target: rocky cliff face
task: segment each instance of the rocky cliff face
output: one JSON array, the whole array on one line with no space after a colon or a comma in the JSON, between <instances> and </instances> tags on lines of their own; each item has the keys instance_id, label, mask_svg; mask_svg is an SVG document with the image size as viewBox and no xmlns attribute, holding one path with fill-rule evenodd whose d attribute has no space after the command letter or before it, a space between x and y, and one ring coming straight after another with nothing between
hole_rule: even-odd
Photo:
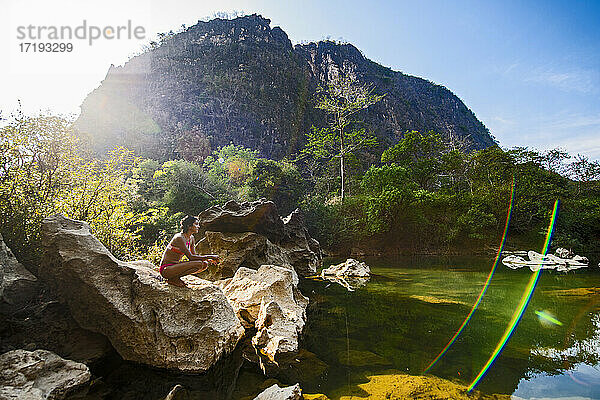
<instances>
[{"instance_id":1,"label":"rocky cliff face","mask_svg":"<svg viewBox=\"0 0 600 400\"><path fill-rule=\"evenodd\" d=\"M304 144L304 135L312 125L319 126L324 123L324 115L312 106L314 90L341 72L354 75L360 82L374 85L378 93L388 93L383 101L370 109L365 119L373 128L383 144L392 143L408 130L434 130L454 139L463 139L473 148L483 148L494 143L487 129L461 101L447 89L425 80L393 71L367 59L352 45L323 42L292 46L285 32L277 27L271 28L269 20L256 15L229 20L217 19L196 24L177 34L165 37L161 43L119 67L111 66L104 81L83 101L81 114L76 123L79 130L89 134L96 149L103 152L116 145L125 145L138 151L142 155L161 159L176 157L199 160L216 148L231 142L258 150L265 156L277 159L297 151Z\"/></svg>"}]
</instances>

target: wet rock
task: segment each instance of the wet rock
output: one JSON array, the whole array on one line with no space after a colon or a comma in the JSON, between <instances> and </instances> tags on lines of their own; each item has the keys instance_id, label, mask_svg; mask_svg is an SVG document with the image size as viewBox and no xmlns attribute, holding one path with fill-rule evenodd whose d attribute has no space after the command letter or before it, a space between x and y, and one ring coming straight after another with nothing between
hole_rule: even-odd
<instances>
[{"instance_id":1,"label":"wet rock","mask_svg":"<svg viewBox=\"0 0 600 400\"><path fill-rule=\"evenodd\" d=\"M193 290L175 287L162 282L156 272L148 267L125 263L116 259L89 231L89 227L86 223L69 219L60 214L44 219L42 226L42 237L44 248L44 263L40 269L40 274L68 305L71 313L80 326L106 336L116 350L124 359L159 367L194 372L205 372L223 355L231 352L243 334L244 330L220 288L205 280Z\"/></svg>"},{"instance_id":2,"label":"wet rock","mask_svg":"<svg viewBox=\"0 0 600 400\"><path fill-rule=\"evenodd\" d=\"M302 392L299 384L287 387L282 388L275 384L274 384L255 397L254 400L302 400Z\"/></svg>"},{"instance_id":3,"label":"wet rock","mask_svg":"<svg viewBox=\"0 0 600 400\"><path fill-rule=\"evenodd\" d=\"M36 277L27 270L15 257L10 249L4 242L0 234L0 312L7 313L13 312L25 306L34 300L39 291L39 286Z\"/></svg>"},{"instance_id":4,"label":"wet rock","mask_svg":"<svg viewBox=\"0 0 600 400\"><path fill-rule=\"evenodd\" d=\"M210 280L215 280L231 277L240 266L257 269L262 264L270 264L293 267L301 276L314 274L323 261L319 242L309 236L300 213L297 209L285 218L279 216L273 202L260 200L238 204L232 200L222 207L214 206L202 212L199 216L201 231L197 236L196 252L200 254L216 253L220 255L222 261L218 267L212 267L202 276Z\"/></svg>"},{"instance_id":5,"label":"wet rock","mask_svg":"<svg viewBox=\"0 0 600 400\"><path fill-rule=\"evenodd\" d=\"M63 399L83 390L90 379L91 375L86 365L69 360L64 359L49 351L43 350L37 350L32 352L24 350L15 350L0 355L0 399L26 399L30 400L39 399Z\"/></svg>"},{"instance_id":6,"label":"wet rock","mask_svg":"<svg viewBox=\"0 0 600 400\"><path fill-rule=\"evenodd\" d=\"M470 393L467 387L444 379L433 376L415 376L404 374L398 371L391 370L386 375L374 375L367 377L371 380L367 383L358 385L361 399L414 399L465 400L469 399L488 400L509 400L512 396L496 394L485 395L477 391ZM340 400L349 400L357 398L349 395L348 397L346 388L345 393L341 393Z\"/></svg>"}]
</instances>

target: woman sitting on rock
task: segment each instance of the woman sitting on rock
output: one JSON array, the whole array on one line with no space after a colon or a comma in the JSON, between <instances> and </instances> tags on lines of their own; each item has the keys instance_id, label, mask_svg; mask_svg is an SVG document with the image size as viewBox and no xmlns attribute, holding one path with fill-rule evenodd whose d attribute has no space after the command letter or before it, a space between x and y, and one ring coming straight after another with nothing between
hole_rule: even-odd
<instances>
[{"instance_id":1,"label":"woman sitting on rock","mask_svg":"<svg viewBox=\"0 0 600 400\"><path fill-rule=\"evenodd\" d=\"M209 262L217 262L219 257L216 255L195 255L195 242L193 234L198 232L199 228L199 222L197 217L187 215L182 219L180 223L182 231L174 235L170 242L163 253L159 269L160 273L166 280L170 284L180 287L187 287L180 278L186 275L200 272L208 268ZM190 261L181 262L179 261L184 254Z\"/></svg>"}]
</instances>

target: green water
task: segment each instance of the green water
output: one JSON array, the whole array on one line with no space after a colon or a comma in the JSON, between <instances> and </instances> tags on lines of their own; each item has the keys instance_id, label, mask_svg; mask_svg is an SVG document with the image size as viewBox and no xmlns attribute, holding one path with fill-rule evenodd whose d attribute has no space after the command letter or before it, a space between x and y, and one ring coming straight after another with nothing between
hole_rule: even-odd
<instances>
[{"instance_id":1,"label":"green water","mask_svg":"<svg viewBox=\"0 0 600 400\"><path fill-rule=\"evenodd\" d=\"M452 337L470 311L487 278L493 259L481 258L429 258L367 259L373 276L367 285L350 292L335 283L303 280L299 289L311 299L303 343L304 347L327 365L327 369L314 368L313 375L298 378L305 393L324 393L334 398L342 394L361 393L356 384L367 382L366 376L393 369L419 376ZM567 273L542 272L532 299L517 328L498 360L494 363L476 389L484 392L512 394L523 398L579 396L600 399L600 274L596 267L590 267L594 269ZM500 264L484 297L469 323L453 345L428 373L468 385L479 372L490 356L517 307L531 274L529 270L510 270ZM540 318L535 310L554 317L561 325Z\"/></svg>"}]
</instances>

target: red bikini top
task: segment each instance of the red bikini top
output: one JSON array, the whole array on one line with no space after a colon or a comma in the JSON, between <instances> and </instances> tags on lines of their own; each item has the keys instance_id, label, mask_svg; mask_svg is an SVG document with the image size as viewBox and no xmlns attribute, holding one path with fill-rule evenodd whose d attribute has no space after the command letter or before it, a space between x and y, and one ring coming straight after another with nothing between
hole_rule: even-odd
<instances>
[{"instance_id":1,"label":"red bikini top","mask_svg":"<svg viewBox=\"0 0 600 400\"><path fill-rule=\"evenodd\" d=\"M181 255L182 255L186 254L179 249L171 245L173 244L169 243L167 247L167 250L170 250L175 252ZM186 248L187 246L188 250L191 243L191 241L187 241L186 244Z\"/></svg>"}]
</instances>

